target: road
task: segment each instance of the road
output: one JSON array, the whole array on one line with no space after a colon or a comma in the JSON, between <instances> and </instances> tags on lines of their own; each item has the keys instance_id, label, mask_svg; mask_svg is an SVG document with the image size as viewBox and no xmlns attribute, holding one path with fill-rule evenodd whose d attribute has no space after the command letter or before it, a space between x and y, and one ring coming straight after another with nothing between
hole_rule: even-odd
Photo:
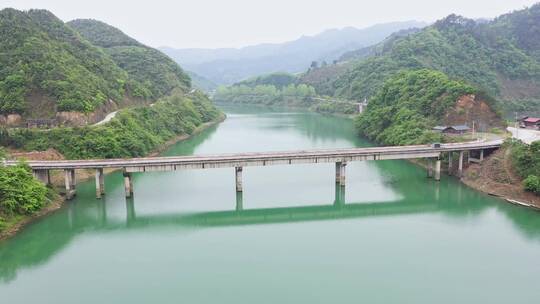
<instances>
[{"instance_id":1,"label":"road","mask_svg":"<svg viewBox=\"0 0 540 304\"><path fill-rule=\"evenodd\" d=\"M98 126L104 124L108 122L114 118L118 112L117 110L106 115L106 117L102 120L94 124L93 126Z\"/></svg>"},{"instance_id":2,"label":"road","mask_svg":"<svg viewBox=\"0 0 540 304\"><path fill-rule=\"evenodd\" d=\"M535 141L539 141L540 139L540 131L535 130L518 128L512 127L508 127L507 130L512 133L512 137L520 140L527 144L530 144Z\"/></svg>"}]
</instances>

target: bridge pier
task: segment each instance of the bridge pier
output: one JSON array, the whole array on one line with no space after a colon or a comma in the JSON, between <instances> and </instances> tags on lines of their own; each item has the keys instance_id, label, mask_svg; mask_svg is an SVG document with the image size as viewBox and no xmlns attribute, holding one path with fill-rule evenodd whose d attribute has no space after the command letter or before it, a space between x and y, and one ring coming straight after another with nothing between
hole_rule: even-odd
<instances>
[{"instance_id":1,"label":"bridge pier","mask_svg":"<svg viewBox=\"0 0 540 304\"><path fill-rule=\"evenodd\" d=\"M439 158L437 158L435 165L435 179L436 181L440 181L441 177L441 159Z\"/></svg>"},{"instance_id":2,"label":"bridge pier","mask_svg":"<svg viewBox=\"0 0 540 304\"><path fill-rule=\"evenodd\" d=\"M96 198L100 199L105 193L105 188L104 177L103 168L97 168L95 172L96 193Z\"/></svg>"},{"instance_id":3,"label":"bridge pier","mask_svg":"<svg viewBox=\"0 0 540 304\"><path fill-rule=\"evenodd\" d=\"M345 186L345 174L346 170L345 170L347 163L345 162L336 162L335 166L336 170L336 183L340 185L341 186Z\"/></svg>"},{"instance_id":4,"label":"bridge pier","mask_svg":"<svg viewBox=\"0 0 540 304\"><path fill-rule=\"evenodd\" d=\"M448 153L448 175L452 175L453 159L452 160L453 155L453 152L451 151L449 152Z\"/></svg>"},{"instance_id":5,"label":"bridge pier","mask_svg":"<svg viewBox=\"0 0 540 304\"><path fill-rule=\"evenodd\" d=\"M33 170L33 173L34 177L40 181L47 186L49 186L51 183L50 174L49 170Z\"/></svg>"},{"instance_id":6,"label":"bridge pier","mask_svg":"<svg viewBox=\"0 0 540 304\"><path fill-rule=\"evenodd\" d=\"M242 176L243 168L241 167L235 167L235 178L236 192L242 192L243 190Z\"/></svg>"},{"instance_id":7,"label":"bridge pier","mask_svg":"<svg viewBox=\"0 0 540 304\"><path fill-rule=\"evenodd\" d=\"M427 176L428 178L432 178L433 176L433 160L430 158L428 158L427 161Z\"/></svg>"},{"instance_id":8,"label":"bridge pier","mask_svg":"<svg viewBox=\"0 0 540 304\"><path fill-rule=\"evenodd\" d=\"M124 170L123 174L124 178L125 194L126 198L130 198L133 197L133 186L132 175L130 172L126 172L126 170Z\"/></svg>"},{"instance_id":9,"label":"bridge pier","mask_svg":"<svg viewBox=\"0 0 540 304\"><path fill-rule=\"evenodd\" d=\"M482 163L482 162L484 158L484 150L482 149L478 151L475 151L474 156L471 156L472 151L469 151L469 157L468 162L471 163L478 163L478 164ZM474 157L477 156L479 157Z\"/></svg>"},{"instance_id":10,"label":"bridge pier","mask_svg":"<svg viewBox=\"0 0 540 304\"><path fill-rule=\"evenodd\" d=\"M66 194L66 199L70 200L76 195L75 184L76 186L76 181L75 170L73 169L65 169L64 172Z\"/></svg>"},{"instance_id":11,"label":"bridge pier","mask_svg":"<svg viewBox=\"0 0 540 304\"><path fill-rule=\"evenodd\" d=\"M459 155L458 168L458 176L460 179L463 175L463 165L464 151L459 151Z\"/></svg>"}]
</instances>

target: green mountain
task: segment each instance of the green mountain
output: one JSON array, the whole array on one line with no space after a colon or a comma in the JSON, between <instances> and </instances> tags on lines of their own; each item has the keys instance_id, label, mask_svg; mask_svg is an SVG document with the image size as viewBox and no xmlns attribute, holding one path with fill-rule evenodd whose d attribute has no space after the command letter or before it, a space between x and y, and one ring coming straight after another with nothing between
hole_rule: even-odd
<instances>
[{"instance_id":1,"label":"green mountain","mask_svg":"<svg viewBox=\"0 0 540 304\"><path fill-rule=\"evenodd\" d=\"M38 102L48 101L48 108L60 111L76 111L87 112L92 111L109 99L120 99L124 94L128 80L128 74L117 66L107 54L91 44L49 12L44 10L31 10L24 12L13 9L0 10L0 35L1 39L0 50L0 114L20 113L27 114L35 109Z\"/></svg>"},{"instance_id":2,"label":"green mountain","mask_svg":"<svg viewBox=\"0 0 540 304\"><path fill-rule=\"evenodd\" d=\"M20 114L23 118L55 118L60 111L88 113L99 110L100 116L113 101L118 106L156 100L171 93L172 89L179 89L185 92L191 87L190 78L175 62L158 50L145 46L113 27L95 20L76 20L66 24L46 10L20 11L8 8L0 11L0 109L0 123L4 123L8 114Z\"/></svg>"},{"instance_id":3,"label":"green mountain","mask_svg":"<svg viewBox=\"0 0 540 304\"><path fill-rule=\"evenodd\" d=\"M405 32L399 35L393 35L378 45L345 55L348 62L340 64L347 66L320 83L305 82L316 86L318 90L331 91L334 95L357 100L373 96L389 78L403 70L416 70L426 68L440 71L455 79L461 79L484 90L502 101L505 110L522 110L538 108L540 104L540 3L529 8L504 15L487 22L478 22L455 15L451 15L422 30Z\"/></svg>"},{"instance_id":4,"label":"green mountain","mask_svg":"<svg viewBox=\"0 0 540 304\"><path fill-rule=\"evenodd\" d=\"M392 145L418 144L441 141L441 134L430 131L436 124L454 125L471 125L472 120L476 122L477 129L485 131L495 127L503 127L500 115L493 110L495 101L478 89L462 81L453 80L441 72L430 70L419 70L417 71L402 71L389 78L371 99L366 111L357 117L355 122L357 130L366 137L381 143Z\"/></svg>"},{"instance_id":5,"label":"green mountain","mask_svg":"<svg viewBox=\"0 0 540 304\"><path fill-rule=\"evenodd\" d=\"M100 21L88 19L79 19L66 23L72 28L81 34L80 35L95 45L102 48L104 52L108 54L120 68L124 69L132 79L143 85L138 91L132 92L135 96L153 99L169 94L176 87L186 89L191 87L191 81L188 75L174 61L164 54L157 50L141 44L125 34L120 30Z\"/></svg>"}]
</instances>

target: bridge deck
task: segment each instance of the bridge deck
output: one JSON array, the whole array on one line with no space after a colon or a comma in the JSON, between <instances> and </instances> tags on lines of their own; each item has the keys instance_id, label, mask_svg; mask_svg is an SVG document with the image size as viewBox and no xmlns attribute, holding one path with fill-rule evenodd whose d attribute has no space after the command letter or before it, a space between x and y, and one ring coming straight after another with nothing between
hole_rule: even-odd
<instances>
[{"instance_id":1,"label":"bridge deck","mask_svg":"<svg viewBox=\"0 0 540 304\"><path fill-rule=\"evenodd\" d=\"M400 159L405 159L429 157L436 157L445 152L499 148L502 144L502 140L482 141L452 144L444 144L437 148L429 145L359 148L320 150L310 150L279 152L263 152L194 156L153 157L124 159L74 160L40 161L29 161L28 165L35 170L92 169L107 168L125 168L129 171L134 172L145 171L145 167L165 170L207 168L254 166L307 163L322 163L346 161ZM5 161L5 165L15 165L17 161ZM172 166L175 168L165 168Z\"/></svg>"}]
</instances>

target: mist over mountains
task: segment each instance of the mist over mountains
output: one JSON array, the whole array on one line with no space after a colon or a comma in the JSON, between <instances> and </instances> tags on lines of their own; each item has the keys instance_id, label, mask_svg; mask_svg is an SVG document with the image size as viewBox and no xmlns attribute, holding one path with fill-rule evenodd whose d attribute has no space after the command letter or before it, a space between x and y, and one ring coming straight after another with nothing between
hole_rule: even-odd
<instances>
[{"instance_id":1,"label":"mist over mountains","mask_svg":"<svg viewBox=\"0 0 540 304\"><path fill-rule=\"evenodd\" d=\"M331 29L313 36L304 36L296 40L284 43L255 45L237 49L232 48L210 49L176 49L169 47L161 47L160 50L167 54L186 69L193 72L218 84L231 84L257 75L278 72L296 73L305 71L310 65L312 61L325 61L329 63L341 57L344 53L378 43L393 33L405 29L426 27L427 23L415 21L406 21L380 24L362 29L348 27L341 29Z\"/></svg>"}]
</instances>

